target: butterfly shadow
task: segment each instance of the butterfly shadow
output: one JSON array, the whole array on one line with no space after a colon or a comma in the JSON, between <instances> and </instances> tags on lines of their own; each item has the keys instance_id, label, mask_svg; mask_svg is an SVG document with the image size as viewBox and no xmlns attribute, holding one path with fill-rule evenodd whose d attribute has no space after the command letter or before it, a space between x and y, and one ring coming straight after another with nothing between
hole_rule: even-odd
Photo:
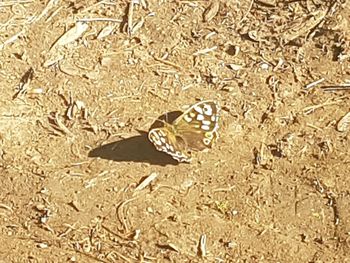
<instances>
[{"instance_id":1,"label":"butterfly shadow","mask_svg":"<svg viewBox=\"0 0 350 263\"><path fill-rule=\"evenodd\" d=\"M135 162L146 163L163 166L168 165L176 165L179 163L169 155L165 153L156 150L154 146L148 139L148 133L143 131L138 131L140 135L135 136L100 146L94 149L89 152L88 157L98 157L104 159L111 160L119 162ZM150 129L161 127L164 125L164 122L172 123L182 112L176 111L177 112L172 112L161 115L151 126Z\"/></svg>"}]
</instances>

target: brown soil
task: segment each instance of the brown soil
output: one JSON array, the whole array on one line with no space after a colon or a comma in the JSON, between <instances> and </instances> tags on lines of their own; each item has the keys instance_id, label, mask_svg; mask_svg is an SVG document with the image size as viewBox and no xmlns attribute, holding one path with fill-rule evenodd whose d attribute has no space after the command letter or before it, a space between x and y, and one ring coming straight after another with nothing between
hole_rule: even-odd
<instances>
[{"instance_id":1,"label":"brown soil","mask_svg":"<svg viewBox=\"0 0 350 263\"><path fill-rule=\"evenodd\" d=\"M65 1L5 0L0 3L0 187L0 262L350 262L349 130L341 132L337 130L338 121L349 111L350 89L328 90L350 81L350 6L344 1L297 1L265 0L222 1L219 5L205 1L135 1L131 9L128 1ZM164 113L181 110L202 99L218 100L222 108L220 138L210 151L196 153L192 162L179 164L167 155L156 150L147 139L146 133L156 119ZM139 184L150 176L155 177L141 189ZM102 29L111 29L104 36L100 33Z\"/></svg>"}]
</instances>

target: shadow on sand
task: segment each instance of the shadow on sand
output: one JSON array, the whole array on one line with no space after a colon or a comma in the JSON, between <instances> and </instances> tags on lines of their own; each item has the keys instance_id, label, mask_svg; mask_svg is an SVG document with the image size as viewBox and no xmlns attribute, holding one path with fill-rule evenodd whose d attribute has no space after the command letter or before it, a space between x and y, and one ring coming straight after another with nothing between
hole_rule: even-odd
<instances>
[{"instance_id":1,"label":"shadow on sand","mask_svg":"<svg viewBox=\"0 0 350 263\"><path fill-rule=\"evenodd\" d=\"M147 132L139 131L140 135L132 137L111 143L98 147L90 151L88 155L90 157L98 157L104 159L116 161L121 162L138 162L149 163L155 165L159 165L163 166L168 165L175 165L179 163L169 155L165 153L157 151L153 145L148 139ZM157 121L152 124L151 129L156 128L164 126L163 125L162 121L166 121L171 123L182 113L177 111L175 112L171 112L160 116Z\"/></svg>"}]
</instances>

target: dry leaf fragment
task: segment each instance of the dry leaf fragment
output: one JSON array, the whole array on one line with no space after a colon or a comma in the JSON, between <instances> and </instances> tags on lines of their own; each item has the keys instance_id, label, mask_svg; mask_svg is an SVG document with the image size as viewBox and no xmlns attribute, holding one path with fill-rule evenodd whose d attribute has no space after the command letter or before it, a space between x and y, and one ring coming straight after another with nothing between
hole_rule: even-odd
<instances>
[{"instance_id":1,"label":"dry leaf fragment","mask_svg":"<svg viewBox=\"0 0 350 263\"><path fill-rule=\"evenodd\" d=\"M113 32L117 25L116 23L112 23L110 24L109 24L102 29L99 33L97 37L98 40L100 40L108 36Z\"/></svg>"},{"instance_id":2,"label":"dry leaf fragment","mask_svg":"<svg viewBox=\"0 0 350 263\"><path fill-rule=\"evenodd\" d=\"M218 1L213 1L205 11L203 14L203 20L206 22L208 22L212 20L217 14L219 10L220 4L220 2Z\"/></svg>"},{"instance_id":3,"label":"dry leaf fragment","mask_svg":"<svg viewBox=\"0 0 350 263\"><path fill-rule=\"evenodd\" d=\"M34 71L33 68L28 69L25 73L21 78L21 79L20 83L18 87L18 91L16 93L13 97L14 99L27 93L27 91L30 86L31 80L32 80L34 75Z\"/></svg>"},{"instance_id":4,"label":"dry leaf fragment","mask_svg":"<svg viewBox=\"0 0 350 263\"><path fill-rule=\"evenodd\" d=\"M163 249L168 249L176 252L180 252L179 248L174 244L172 243L169 243L165 244L157 244L157 246Z\"/></svg>"},{"instance_id":5,"label":"dry leaf fragment","mask_svg":"<svg viewBox=\"0 0 350 263\"><path fill-rule=\"evenodd\" d=\"M82 75L79 69L77 68L73 65L67 62L64 62L59 64L59 69L64 73L71 76L78 76Z\"/></svg>"},{"instance_id":6,"label":"dry leaf fragment","mask_svg":"<svg viewBox=\"0 0 350 263\"><path fill-rule=\"evenodd\" d=\"M143 25L145 21L143 17L141 17L141 19L137 22L135 24L131 30L131 34L130 32L131 35L136 33Z\"/></svg>"},{"instance_id":7,"label":"dry leaf fragment","mask_svg":"<svg viewBox=\"0 0 350 263\"><path fill-rule=\"evenodd\" d=\"M179 252L180 251L178 247L174 244L172 243L168 243L168 247L177 252Z\"/></svg>"},{"instance_id":8,"label":"dry leaf fragment","mask_svg":"<svg viewBox=\"0 0 350 263\"><path fill-rule=\"evenodd\" d=\"M63 46L68 44L76 40L81 37L81 36L88 28L88 24L84 22L77 22L76 25L62 35L56 42L53 47L56 46Z\"/></svg>"},{"instance_id":9,"label":"dry leaf fragment","mask_svg":"<svg viewBox=\"0 0 350 263\"><path fill-rule=\"evenodd\" d=\"M343 116L339 121L337 125L337 130L340 132L345 132L349 130L350 126L350 112L349 112Z\"/></svg>"},{"instance_id":10,"label":"dry leaf fragment","mask_svg":"<svg viewBox=\"0 0 350 263\"><path fill-rule=\"evenodd\" d=\"M227 64L227 66L231 69L235 71L238 71L242 69L244 67L242 65L236 64Z\"/></svg>"},{"instance_id":11,"label":"dry leaf fragment","mask_svg":"<svg viewBox=\"0 0 350 263\"><path fill-rule=\"evenodd\" d=\"M53 53L51 49L51 52L49 54L49 58L44 62L43 66L45 67L49 67L53 65L58 63L60 61L64 59L64 55L54 52Z\"/></svg>"}]
</instances>

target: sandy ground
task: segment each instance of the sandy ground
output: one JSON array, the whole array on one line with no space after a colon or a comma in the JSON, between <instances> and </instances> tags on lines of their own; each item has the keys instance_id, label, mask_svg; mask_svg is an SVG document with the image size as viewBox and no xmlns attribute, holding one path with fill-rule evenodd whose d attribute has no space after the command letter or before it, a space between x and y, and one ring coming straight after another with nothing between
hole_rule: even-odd
<instances>
[{"instance_id":1,"label":"sandy ground","mask_svg":"<svg viewBox=\"0 0 350 263\"><path fill-rule=\"evenodd\" d=\"M350 94L348 89L350 78L350 7L348 1L281 1L277 0L223 1L219 2L170 0L114 1L5 0L0 2L0 234L0 262L318 262L350 262L349 118L342 119L349 111ZM195 153L191 164L178 163L165 153L158 152L147 139L147 132L158 117L168 112L183 111L200 100L214 100L221 104L220 137L211 150Z\"/></svg>"}]
</instances>

